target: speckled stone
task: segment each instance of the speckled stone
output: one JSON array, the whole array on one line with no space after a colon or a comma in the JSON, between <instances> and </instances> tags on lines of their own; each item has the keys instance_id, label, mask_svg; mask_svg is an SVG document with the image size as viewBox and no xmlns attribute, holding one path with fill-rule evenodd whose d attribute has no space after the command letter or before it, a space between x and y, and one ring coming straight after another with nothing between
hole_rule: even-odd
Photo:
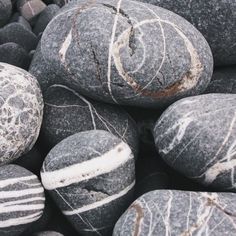
<instances>
[{"instance_id":1,"label":"speckled stone","mask_svg":"<svg viewBox=\"0 0 236 236\"><path fill-rule=\"evenodd\" d=\"M217 68L215 69L213 74L212 79L205 92L203 93L236 93L236 70L235 66L231 66L233 67L229 67Z\"/></svg>"},{"instance_id":2,"label":"speckled stone","mask_svg":"<svg viewBox=\"0 0 236 236\"><path fill-rule=\"evenodd\" d=\"M41 51L45 60L52 68L61 82L81 93L97 100L101 100L105 102L147 107L154 107L163 106L183 97L198 94L205 89L211 78L213 61L210 49L204 37L190 24L186 20L171 12L155 6L134 1L123 0L97 0L90 2L82 0L73 3L69 3L61 11L48 25L43 34L41 41Z\"/></svg>"},{"instance_id":3,"label":"speckled stone","mask_svg":"<svg viewBox=\"0 0 236 236\"><path fill-rule=\"evenodd\" d=\"M47 147L50 149L63 139L78 132L89 130L96 130L96 129L109 131L124 141L127 142L136 156L138 152L138 136L136 123L132 119L122 108L117 107L113 107L109 105L100 103L84 97L65 86L59 85L50 86L44 96L45 107L44 112L44 117L41 131L42 137L41 137Z\"/></svg>"},{"instance_id":4,"label":"speckled stone","mask_svg":"<svg viewBox=\"0 0 236 236\"><path fill-rule=\"evenodd\" d=\"M38 136L42 120L43 112L43 101L40 89L36 79L26 71L14 66L0 62L0 113L1 117L0 124L0 165L8 163L12 161L28 151L32 148Z\"/></svg>"},{"instance_id":5,"label":"speckled stone","mask_svg":"<svg viewBox=\"0 0 236 236\"><path fill-rule=\"evenodd\" d=\"M236 64L236 29L235 31L236 23L236 0L206 0L208 1L199 0L138 0L146 3L150 3L170 10L180 15L186 19L191 23L203 34L210 46L212 50L214 59L214 63L218 65L229 65Z\"/></svg>"},{"instance_id":6,"label":"speckled stone","mask_svg":"<svg viewBox=\"0 0 236 236\"><path fill-rule=\"evenodd\" d=\"M156 190L143 195L135 201L121 217L116 224L113 232L113 236L126 236L137 235L141 236L154 235L162 236L163 235L182 236L193 235L191 236L204 235L216 236L223 235L234 236L236 232L235 226L236 222L235 216L236 214L235 207L236 201L235 194L231 193L220 193L198 192L177 191L171 190Z\"/></svg>"},{"instance_id":7,"label":"speckled stone","mask_svg":"<svg viewBox=\"0 0 236 236\"><path fill-rule=\"evenodd\" d=\"M0 186L1 192L0 217L0 226L1 236L12 236L19 235L28 227L34 222L39 219L43 212L45 199L44 194L44 190L41 184L36 176L26 169L16 165L7 165L0 167Z\"/></svg>"},{"instance_id":8,"label":"speckled stone","mask_svg":"<svg viewBox=\"0 0 236 236\"><path fill-rule=\"evenodd\" d=\"M1 27L6 24L11 15L12 9L12 5L11 0L0 0L0 27Z\"/></svg>"},{"instance_id":9,"label":"speckled stone","mask_svg":"<svg viewBox=\"0 0 236 236\"><path fill-rule=\"evenodd\" d=\"M131 150L127 144L109 132L101 130L94 130L75 134L63 140L50 151L44 162L41 172L41 176L44 187L47 189L63 213L70 221L76 229L82 235L110 235L112 229L119 216L123 213L132 200L133 189L135 182L134 157Z\"/></svg>"},{"instance_id":10,"label":"speckled stone","mask_svg":"<svg viewBox=\"0 0 236 236\"><path fill-rule=\"evenodd\" d=\"M236 191L235 181L236 177L235 172L236 126L236 113L235 109L236 99L236 95L228 94L207 94L188 98L182 99L171 105L162 115L155 125L154 134L156 146L164 161L169 165L186 176L206 186L219 190L225 190Z\"/></svg>"}]
</instances>

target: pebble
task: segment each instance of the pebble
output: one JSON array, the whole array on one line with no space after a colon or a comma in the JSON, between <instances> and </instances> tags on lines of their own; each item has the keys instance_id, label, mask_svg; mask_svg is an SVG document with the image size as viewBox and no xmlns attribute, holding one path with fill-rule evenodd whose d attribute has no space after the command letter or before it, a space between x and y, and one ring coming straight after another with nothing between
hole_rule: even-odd
<instances>
[{"instance_id":1,"label":"pebble","mask_svg":"<svg viewBox=\"0 0 236 236\"><path fill-rule=\"evenodd\" d=\"M45 159L41 172L41 177L44 188L48 191L63 213L67 217L78 232L87 235L110 235L112 228L119 217L132 201L133 189L135 182L134 157L129 146L120 139L106 131L98 130L92 130L75 134L65 139L55 146L49 153Z\"/></svg>"},{"instance_id":2,"label":"pebble","mask_svg":"<svg viewBox=\"0 0 236 236\"><path fill-rule=\"evenodd\" d=\"M236 232L235 226L236 222L235 215L236 214L235 207L236 201L235 194L231 193L220 193L198 192L179 191L171 190L157 190L145 194L132 203L128 209L121 217L116 224L113 232L113 236L130 235L137 235L141 236L154 235L177 235L205 235L216 236L223 235L234 236Z\"/></svg>"},{"instance_id":3,"label":"pebble","mask_svg":"<svg viewBox=\"0 0 236 236\"><path fill-rule=\"evenodd\" d=\"M58 76L62 83L91 98L109 103L147 107L157 107L166 105L180 98L201 93L209 83L212 73L213 62L210 48L203 36L194 27L181 17L162 8L134 1L97 0L90 2L81 0L67 5L51 21L43 33L41 41L41 51L44 58Z\"/></svg>"},{"instance_id":4,"label":"pebble","mask_svg":"<svg viewBox=\"0 0 236 236\"><path fill-rule=\"evenodd\" d=\"M0 27L4 26L6 24L10 17L12 12L12 5L11 0L0 0Z\"/></svg>"},{"instance_id":5,"label":"pebble","mask_svg":"<svg viewBox=\"0 0 236 236\"><path fill-rule=\"evenodd\" d=\"M53 231L41 231L43 232L38 232L33 234L32 236L63 236L63 234Z\"/></svg>"},{"instance_id":6,"label":"pebble","mask_svg":"<svg viewBox=\"0 0 236 236\"><path fill-rule=\"evenodd\" d=\"M36 79L26 71L14 66L0 62L0 112L1 116L0 125L0 165L8 163L16 159L28 151L32 148L37 139L42 121L43 111L43 101L40 89Z\"/></svg>"},{"instance_id":7,"label":"pebble","mask_svg":"<svg viewBox=\"0 0 236 236\"><path fill-rule=\"evenodd\" d=\"M44 194L44 190L41 184L36 176L26 169L16 165L6 165L0 167L0 183L1 193L0 216L0 224L1 236L12 236L19 235L34 222L40 218L43 212L45 199Z\"/></svg>"},{"instance_id":8,"label":"pebble","mask_svg":"<svg viewBox=\"0 0 236 236\"><path fill-rule=\"evenodd\" d=\"M211 189L222 191L231 191L235 192L236 188L234 174L236 164L235 160L236 136L236 113L235 109L236 95L232 94L206 94L182 99L171 105L162 115L155 125L154 135L156 146L163 160L174 169L183 174L187 177Z\"/></svg>"}]
</instances>

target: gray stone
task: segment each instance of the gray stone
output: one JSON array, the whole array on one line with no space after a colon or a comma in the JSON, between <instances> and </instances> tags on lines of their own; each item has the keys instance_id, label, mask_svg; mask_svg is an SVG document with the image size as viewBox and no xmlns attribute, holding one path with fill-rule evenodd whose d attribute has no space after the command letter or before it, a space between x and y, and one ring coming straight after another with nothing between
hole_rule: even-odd
<instances>
[{"instance_id":1,"label":"gray stone","mask_svg":"<svg viewBox=\"0 0 236 236\"><path fill-rule=\"evenodd\" d=\"M235 163L236 133L236 114L235 109L236 95L232 94L206 94L182 99L171 105L162 115L155 125L154 136L157 149L165 162L176 170L188 177L206 186L219 190L236 191L235 179L236 179L235 171L236 161Z\"/></svg>"},{"instance_id":2,"label":"gray stone","mask_svg":"<svg viewBox=\"0 0 236 236\"><path fill-rule=\"evenodd\" d=\"M54 0L52 1L60 7L62 7L63 6L69 2L71 1L69 0Z\"/></svg>"},{"instance_id":3,"label":"gray stone","mask_svg":"<svg viewBox=\"0 0 236 236\"><path fill-rule=\"evenodd\" d=\"M44 110L44 117L41 131L42 137L41 137L44 142L50 149L63 139L78 132L89 130L96 130L96 129L109 131L124 141L128 143L136 157L138 152L138 139L137 126L130 116L120 107L113 107L109 105L100 103L84 97L65 86L59 85L50 86L44 96L45 107Z\"/></svg>"},{"instance_id":4,"label":"gray stone","mask_svg":"<svg viewBox=\"0 0 236 236\"><path fill-rule=\"evenodd\" d=\"M62 234L54 231L41 231L43 232L38 232L33 234L32 236L64 236Z\"/></svg>"},{"instance_id":5,"label":"gray stone","mask_svg":"<svg viewBox=\"0 0 236 236\"><path fill-rule=\"evenodd\" d=\"M136 200L121 217L116 224L113 232L113 236L126 236L137 235L141 236L154 235L163 236L161 235L184 236L193 235L191 236L204 235L214 236L225 235L232 236L236 235L236 231L235 227L236 221L235 217L236 213L235 208L236 201L235 194L231 193L220 193L198 192L177 191L171 190L157 190L145 194Z\"/></svg>"},{"instance_id":6,"label":"gray stone","mask_svg":"<svg viewBox=\"0 0 236 236\"><path fill-rule=\"evenodd\" d=\"M8 163L19 157L31 149L36 141L38 136L42 120L43 112L43 101L40 89L36 79L26 71L14 66L0 62L0 138L0 165Z\"/></svg>"},{"instance_id":7,"label":"gray stone","mask_svg":"<svg viewBox=\"0 0 236 236\"><path fill-rule=\"evenodd\" d=\"M0 27L1 27L6 24L10 17L12 12L12 5L11 0L0 0Z\"/></svg>"},{"instance_id":8,"label":"gray stone","mask_svg":"<svg viewBox=\"0 0 236 236\"><path fill-rule=\"evenodd\" d=\"M74 3L67 4L52 20L44 32L41 41L41 51L45 60L57 74L58 80L81 93L97 100L101 100L105 102L147 107L156 107L168 104L183 97L201 93L206 87L210 80L212 73L212 56L209 46L203 36L189 23L181 17L167 10L151 5L133 1L123 0L118 1L112 0L99 0L91 2L81 0Z\"/></svg>"},{"instance_id":9,"label":"gray stone","mask_svg":"<svg viewBox=\"0 0 236 236\"><path fill-rule=\"evenodd\" d=\"M131 150L127 144L109 132L100 130L94 130L75 134L65 139L55 146L49 153L45 159L41 172L41 177L43 185L49 192L63 213L70 221L77 231L83 235L110 235L116 221L132 201L133 189L135 181L135 176L134 157Z\"/></svg>"},{"instance_id":10,"label":"gray stone","mask_svg":"<svg viewBox=\"0 0 236 236\"><path fill-rule=\"evenodd\" d=\"M180 15L186 19L196 27L203 35L206 39L212 49L214 60L215 65L229 65L236 64L236 29L235 31L236 23L236 0L206 0L208 1L200 0L138 0L146 3L150 3L170 10Z\"/></svg>"},{"instance_id":11,"label":"gray stone","mask_svg":"<svg viewBox=\"0 0 236 236\"><path fill-rule=\"evenodd\" d=\"M16 236L20 235L23 231L33 223L39 219L43 213L45 199L44 194L44 190L36 175L33 174L29 171L19 166L15 165L6 165L1 167L0 168L0 186L1 194L0 217L0 224L1 236Z\"/></svg>"}]
</instances>

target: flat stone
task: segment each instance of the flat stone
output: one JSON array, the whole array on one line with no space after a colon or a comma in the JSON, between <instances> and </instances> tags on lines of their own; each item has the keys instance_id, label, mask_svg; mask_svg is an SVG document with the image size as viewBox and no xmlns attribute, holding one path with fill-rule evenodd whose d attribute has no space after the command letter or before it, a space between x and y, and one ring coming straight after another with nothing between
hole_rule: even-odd
<instances>
[{"instance_id":1,"label":"flat stone","mask_svg":"<svg viewBox=\"0 0 236 236\"><path fill-rule=\"evenodd\" d=\"M173 190L157 190L145 194L136 200L121 217L116 224L113 232L113 236L128 235L137 235L141 236L154 235L195 235L207 235L214 236L225 235L234 236L236 233L235 225L236 221L234 217L236 213L235 208L236 201L235 194L231 193L220 193L198 192L177 191Z\"/></svg>"},{"instance_id":2,"label":"flat stone","mask_svg":"<svg viewBox=\"0 0 236 236\"><path fill-rule=\"evenodd\" d=\"M43 101L40 89L36 79L26 71L14 66L0 62L0 117L1 115L0 124L0 165L8 163L16 159L31 149L35 143L37 139L42 121L43 111Z\"/></svg>"},{"instance_id":3,"label":"flat stone","mask_svg":"<svg viewBox=\"0 0 236 236\"><path fill-rule=\"evenodd\" d=\"M1 167L0 168L0 181L1 197L0 224L1 236L17 236L19 235L34 222L38 220L41 216L43 212L45 199L44 194L44 190L40 182L36 176L26 169L16 165L6 165Z\"/></svg>"},{"instance_id":4,"label":"flat stone","mask_svg":"<svg viewBox=\"0 0 236 236\"><path fill-rule=\"evenodd\" d=\"M101 130L94 130L75 134L65 139L55 146L49 153L45 159L41 172L42 183L59 207L62 212L70 221L77 231L83 235L88 233L90 235L110 235L116 221L132 201L133 189L135 181L135 166L134 157L131 150L127 144L109 132Z\"/></svg>"},{"instance_id":5,"label":"flat stone","mask_svg":"<svg viewBox=\"0 0 236 236\"><path fill-rule=\"evenodd\" d=\"M206 94L182 99L171 105L162 115L155 125L154 136L157 149L165 162L173 168L183 174L187 177L209 188L221 191L235 191L236 189L234 172L236 164L235 160L236 136L236 114L235 109L236 95L232 94Z\"/></svg>"},{"instance_id":6,"label":"flat stone","mask_svg":"<svg viewBox=\"0 0 236 236\"><path fill-rule=\"evenodd\" d=\"M201 33L183 18L167 10L151 5L133 1L99 0L91 2L81 0L74 3L69 3L52 20L44 31L41 41L41 51L45 60L57 74L58 80L86 96L109 103L147 107L157 107L169 104L183 97L198 94L203 92L210 80L212 73L212 56L209 46Z\"/></svg>"},{"instance_id":7,"label":"flat stone","mask_svg":"<svg viewBox=\"0 0 236 236\"><path fill-rule=\"evenodd\" d=\"M190 0L138 0L146 3L150 3L170 10L185 18L197 28L203 35L206 39L210 46L212 50L214 58L214 63L217 65L231 65L236 64L236 32L235 28L236 16L236 1L218 0L219 1L212 0L204 1L194 0L188 1Z\"/></svg>"},{"instance_id":8,"label":"flat stone","mask_svg":"<svg viewBox=\"0 0 236 236\"><path fill-rule=\"evenodd\" d=\"M0 27L4 26L6 24L10 17L12 12L12 5L11 0L0 0Z\"/></svg>"}]
</instances>

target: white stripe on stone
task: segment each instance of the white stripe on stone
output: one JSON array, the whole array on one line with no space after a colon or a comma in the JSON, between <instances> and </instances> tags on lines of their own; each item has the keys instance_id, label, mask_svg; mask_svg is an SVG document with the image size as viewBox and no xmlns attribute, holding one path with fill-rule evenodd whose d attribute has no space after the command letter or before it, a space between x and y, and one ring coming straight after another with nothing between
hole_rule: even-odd
<instances>
[{"instance_id":1,"label":"white stripe on stone","mask_svg":"<svg viewBox=\"0 0 236 236\"><path fill-rule=\"evenodd\" d=\"M66 215L71 215L78 214L84 212L100 207L113 201L123 196L129 192L134 186L135 184L135 180L133 183L124 189L120 192L111 196L108 197L101 200L88 205L86 205L80 208L68 211L64 211L62 212Z\"/></svg>"},{"instance_id":2,"label":"white stripe on stone","mask_svg":"<svg viewBox=\"0 0 236 236\"><path fill-rule=\"evenodd\" d=\"M7 201L3 203L0 203L0 208L3 207L4 207L20 204L25 203L29 203L35 201L43 201L46 199L43 197L34 197L30 198L24 199L12 201Z\"/></svg>"},{"instance_id":3,"label":"white stripe on stone","mask_svg":"<svg viewBox=\"0 0 236 236\"><path fill-rule=\"evenodd\" d=\"M32 175L31 176L27 176L14 178L11 178L3 180L0 181L0 188L3 188L9 186L7 185L12 185L17 183L31 180L36 180L37 178L36 176Z\"/></svg>"},{"instance_id":4,"label":"white stripe on stone","mask_svg":"<svg viewBox=\"0 0 236 236\"><path fill-rule=\"evenodd\" d=\"M51 190L66 186L86 180L90 179L103 174L108 173L114 170L125 163L129 160L133 158L133 155L129 146L126 143L122 142L115 147L111 150L104 154L100 156L87 161L69 166L62 169L49 172L41 172L41 176L43 185L47 190Z\"/></svg>"},{"instance_id":5,"label":"white stripe on stone","mask_svg":"<svg viewBox=\"0 0 236 236\"><path fill-rule=\"evenodd\" d=\"M0 212L1 214L5 213L16 212L22 211L20 212L28 211L43 210L44 208L44 204L36 204L38 203L34 204L20 205L6 206L0 207Z\"/></svg>"}]
</instances>

